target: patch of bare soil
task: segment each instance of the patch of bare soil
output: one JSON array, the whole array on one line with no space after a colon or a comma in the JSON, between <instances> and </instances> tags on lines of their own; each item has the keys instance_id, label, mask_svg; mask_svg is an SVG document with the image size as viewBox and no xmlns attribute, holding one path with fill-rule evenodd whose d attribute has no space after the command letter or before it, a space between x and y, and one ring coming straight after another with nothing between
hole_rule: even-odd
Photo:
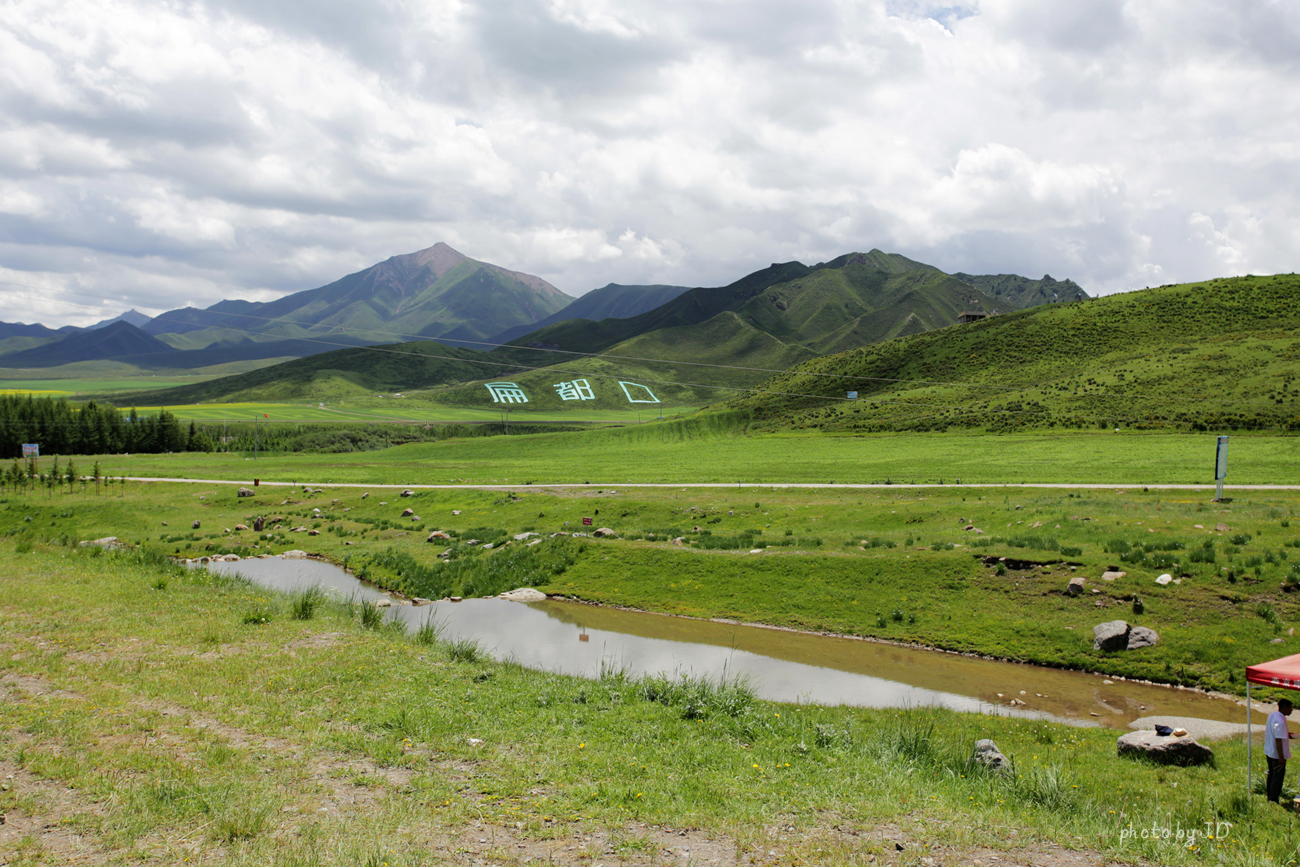
<instances>
[{"instance_id":1,"label":"patch of bare soil","mask_svg":"<svg viewBox=\"0 0 1300 867\"><path fill-rule=\"evenodd\" d=\"M23 858L33 861L72 865L96 865L106 863L109 854L99 848L94 838L81 833L75 827L87 818L98 818L99 812L96 805L86 803L72 790L53 782L36 778L12 762L0 761L0 865Z\"/></svg>"}]
</instances>

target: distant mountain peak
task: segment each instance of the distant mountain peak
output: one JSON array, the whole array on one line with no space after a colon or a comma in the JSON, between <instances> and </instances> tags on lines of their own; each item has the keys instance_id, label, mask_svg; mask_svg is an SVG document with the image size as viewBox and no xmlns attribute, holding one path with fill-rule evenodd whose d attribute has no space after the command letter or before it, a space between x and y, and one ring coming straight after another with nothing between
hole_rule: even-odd
<instances>
[{"instance_id":1,"label":"distant mountain peak","mask_svg":"<svg viewBox=\"0 0 1300 867\"><path fill-rule=\"evenodd\" d=\"M109 319L103 320L91 326L87 326L84 330L89 331L101 329L119 322L125 322L139 328L151 321L152 317L142 313L133 308L116 317Z\"/></svg>"}]
</instances>

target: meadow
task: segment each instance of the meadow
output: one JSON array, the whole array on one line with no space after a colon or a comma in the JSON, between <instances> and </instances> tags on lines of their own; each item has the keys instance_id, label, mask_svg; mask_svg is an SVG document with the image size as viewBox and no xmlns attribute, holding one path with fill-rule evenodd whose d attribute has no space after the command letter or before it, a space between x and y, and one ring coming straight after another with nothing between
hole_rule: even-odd
<instances>
[{"instance_id":1,"label":"meadow","mask_svg":"<svg viewBox=\"0 0 1300 867\"><path fill-rule=\"evenodd\" d=\"M111 474L157 477L388 484L689 484L696 483L775 484L1012 484L1025 483L1149 485L1162 484L1213 484L1215 436L1132 432L1069 432L993 435L889 434L863 435L776 434L744 435L747 413L718 414L651 422L612 430L447 440L350 455L286 454L262 455L254 466L251 453L163 455L103 455L96 458ZM1300 484L1300 452L1293 437L1256 434L1231 438L1228 484Z\"/></svg>"},{"instance_id":2,"label":"meadow","mask_svg":"<svg viewBox=\"0 0 1300 867\"><path fill-rule=\"evenodd\" d=\"M55 863L399 866L453 863L593 863L916 864L1007 860L1064 865L1098 857L1167 865L1286 863L1300 842L1294 817L1244 793L1244 743L1217 742L1215 763L1197 768L1161 767L1115 756L1115 732L927 709L891 711L769 704L755 699L745 686L669 676L633 678L612 667L594 682L492 662L470 643L441 643L434 629L401 635L346 600L283 596L174 566L146 551L113 553L27 539L0 541L0 634L5 662L0 701L0 855L9 865ZM970 760L973 742L990 736L1013 761L1008 773L992 773Z\"/></svg>"}]
</instances>

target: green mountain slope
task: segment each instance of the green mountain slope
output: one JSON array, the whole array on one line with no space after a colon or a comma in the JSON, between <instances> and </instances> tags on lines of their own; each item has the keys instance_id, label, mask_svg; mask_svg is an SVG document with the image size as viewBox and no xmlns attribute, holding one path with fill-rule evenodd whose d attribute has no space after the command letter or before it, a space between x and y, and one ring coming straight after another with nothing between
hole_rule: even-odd
<instances>
[{"instance_id":1,"label":"green mountain slope","mask_svg":"<svg viewBox=\"0 0 1300 867\"><path fill-rule=\"evenodd\" d=\"M492 338L492 343L504 344L544 327L568 320L583 319L598 322L605 319L621 319L634 317L662 306L687 291L688 287L664 285L624 285L612 283L589 292L576 299L559 311L532 325L519 325L506 330Z\"/></svg>"},{"instance_id":2,"label":"green mountain slope","mask_svg":"<svg viewBox=\"0 0 1300 867\"><path fill-rule=\"evenodd\" d=\"M1009 430L1031 427L1121 427L1229 430L1239 428L1300 429L1300 280L1296 275L1226 279L1164 287L1080 302L1044 306L820 357L772 378L727 405L754 410L757 425L771 429L809 428L835 432L964 428ZM844 399L848 390L860 393L857 401Z\"/></svg>"},{"instance_id":3,"label":"green mountain slope","mask_svg":"<svg viewBox=\"0 0 1300 867\"><path fill-rule=\"evenodd\" d=\"M420 336L450 343L485 341L509 327L536 323L567 305L572 299L539 278L466 257L441 242L425 250L394 257L322 287L292 294L271 302L224 301L204 310L186 308L165 313L148 323L146 331L156 335L170 332L187 336L184 345L197 348L227 338L232 331L258 339L305 338L344 333L365 342L386 342Z\"/></svg>"},{"instance_id":4,"label":"green mountain slope","mask_svg":"<svg viewBox=\"0 0 1300 867\"><path fill-rule=\"evenodd\" d=\"M153 404L175 405L217 401L226 402L336 397L342 395L422 388L492 376L500 370L500 361L477 351L450 347L434 341L421 341L401 344L343 349L285 362L245 373L176 388L113 398L119 402L128 402L133 398Z\"/></svg>"}]
</instances>

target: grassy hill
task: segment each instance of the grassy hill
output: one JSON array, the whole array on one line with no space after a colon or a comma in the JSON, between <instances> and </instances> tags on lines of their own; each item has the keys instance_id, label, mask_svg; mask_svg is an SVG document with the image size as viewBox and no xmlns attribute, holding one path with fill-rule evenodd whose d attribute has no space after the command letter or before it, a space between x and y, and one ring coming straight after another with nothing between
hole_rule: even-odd
<instances>
[{"instance_id":1,"label":"grassy hill","mask_svg":"<svg viewBox=\"0 0 1300 867\"><path fill-rule=\"evenodd\" d=\"M753 410L758 428L851 432L909 430L1123 427L1226 430L1239 428L1300 429L1300 312L1296 306L1300 276L1239 277L1157 288L1081 302L1046 306L867 346L810 361L773 378L729 405ZM844 399L852 389L860 393L857 402Z\"/></svg>"},{"instance_id":2,"label":"grassy hill","mask_svg":"<svg viewBox=\"0 0 1300 867\"><path fill-rule=\"evenodd\" d=\"M419 388L494 375L503 367L500 361L477 351L448 347L433 340L384 346L342 349L197 384L115 398L122 403L133 399L159 405L175 405L217 401L278 400L309 398L332 398L345 395Z\"/></svg>"}]
</instances>

